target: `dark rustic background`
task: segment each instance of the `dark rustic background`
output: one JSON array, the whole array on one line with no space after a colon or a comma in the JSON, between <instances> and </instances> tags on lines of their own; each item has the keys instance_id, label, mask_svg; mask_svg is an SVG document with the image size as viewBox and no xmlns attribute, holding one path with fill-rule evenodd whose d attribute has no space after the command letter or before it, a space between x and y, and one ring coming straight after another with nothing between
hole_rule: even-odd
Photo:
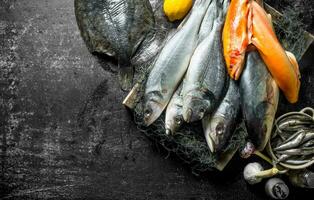
<instances>
[{"instance_id":1,"label":"dark rustic background","mask_svg":"<svg viewBox=\"0 0 314 200\"><path fill-rule=\"evenodd\" d=\"M73 0L0 0L0 145L1 151L0 182L0 199L172 199L267 199L263 191L264 183L252 187L246 184L242 177L242 169L248 161L235 158L223 173L209 172L196 176L192 174L190 169L174 156L169 154L138 131L133 122L130 114L121 103L126 94L119 90L114 62L90 54L82 41L75 21ZM313 47L301 63L302 78L301 101L296 105L292 106L282 102L279 112L302 108L306 106L313 106L314 90ZM312 190L291 189L290 199L311 199Z\"/></svg>"}]
</instances>

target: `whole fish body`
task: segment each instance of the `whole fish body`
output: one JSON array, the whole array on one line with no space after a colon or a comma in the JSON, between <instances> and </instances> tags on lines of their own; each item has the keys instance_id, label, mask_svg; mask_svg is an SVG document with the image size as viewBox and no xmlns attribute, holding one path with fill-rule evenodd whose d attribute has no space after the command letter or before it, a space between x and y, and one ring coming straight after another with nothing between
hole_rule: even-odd
<instances>
[{"instance_id":1,"label":"whole fish body","mask_svg":"<svg viewBox=\"0 0 314 200\"><path fill-rule=\"evenodd\" d=\"M181 92L182 90L182 83L177 89L173 96L172 96L170 101L168 105L166 110L165 123L166 134L168 135L170 134L174 134L180 127L184 122L183 116L182 113L182 103L183 101Z\"/></svg>"},{"instance_id":2,"label":"whole fish body","mask_svg":"<svg viewBox=\"0 0 314 200\"><path fill-rule=\"evenodd\" d=\"M104 53L111 56L115 56L119 62L120 72L119 80L122 88L126 89L131 86L133 75L133 69L130 63L131 58L141 43L154 26L154 18L151 6L149 0L75 0L75 12L78 25L82 36L90 51L95 52Z\"/></svg>"},{"instance_id":3,"label":"whole fish body","mask_svg":"<svg viewBox=\"0 0 314 200\"><path fill-rule=\"evenodd\" d=\"M285 51L278 40L276 36L271 23L266 13L261 6L254 1L252 1L252 10L253 14L252 23L253 29L252 42L257 48L262 58L279 87L283 92L287 100L291 103L295 103L298 99L300 84L299 76L300 76L299 68L294 55L289 52L285 52Z\"/></svg>"},{"instance_id":4,"label":"whole fish body","mask_svg":"<svg viewBox=\"0 0 314 200\"><path fill-rule=\"evenodd\" d=\"M184 23L176 33L164 46L157 58L147 80L146 85L144 99L144 120L147 126L154 122L160 115L168 103L172 95L176 89L185 73L189 64L191 56L197 45L199 28L210 1L206 0L196 0L190 14Z\"/></svg>"},{"instance_id":5,"label":"whole fish body","mask_svg":"<svg viewBox=\"0 0 314 200\"><path fill-rule=\"evenodd\" d=\"M220 38L223 22L220 20L216 21L213 29L210 33L197 47L193 55L187 72L185 76L182 90L183 100L183 117L186 122L192 122L200 120L207 114L213 111L218 102L221 98L223 90L224 89L227 76L222 51L221 36Z\"/></svg>"},{"instance_id":6,"label":"whole fish body","mask_svg":"<svg viewBox=\"0 0 314 200\"><path fill-rule=\"evenodd\" d=\"M227 92L224 97L218 108L214 111L212 115L208 115L202 119L202 124L206 140L208 145L211 152L221 152L235 130L237 121L237 117L239 113L240 109L240 103L239 99L240 99L239 87L234 80L230 80Z\"/></svg>"},{"instance_id":7,"label":"whole fish body","mask_svg":"<svg viewBox=\"0 0 314 200\"><path fill-rule=\"evenodd\" d=\"M248 53L246 65L240 80L240 89L242 112L249 136L255 146L257 150L263 150L266 144L269 139L271 133L275 115L277 109L279 98L279 91L278 87L276 83L268 71L258 52L254 51Z\"/></svg>"}]
</instances>

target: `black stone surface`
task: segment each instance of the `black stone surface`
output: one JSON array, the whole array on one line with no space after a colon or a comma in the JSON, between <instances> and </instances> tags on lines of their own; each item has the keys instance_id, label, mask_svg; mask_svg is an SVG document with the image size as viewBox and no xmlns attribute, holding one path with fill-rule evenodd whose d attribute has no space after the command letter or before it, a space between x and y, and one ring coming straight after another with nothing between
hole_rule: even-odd
<instances>
[{"instance_id":1,"label":"black stone surface","mask_svg":"<svg viewBox=\"0 0 314 200\"><path fill-rule=\"evenodd\" d=\"M191 199L268 199L264 193L264 182L255 186L248 186L242 178L243 167L252 160L242 160L235 157L223 173L209 172L196 176L191 173L190 169L174 156L170 155L138 131L133 122L130 113L120 104L126 95L119 88L114 62L91 55L87 50L79 34L74 15L73 0L0 0L0 150L1 154L0 179L0 199ZM313 106L314 88L313 48L301 63L302 81L301 97L298 104L290 105L284 101L280 106L279 113L291 110L297 110L307 106ZM314 191L291 188L290 199L310 199Z\"/></svg>"}]
</instances>

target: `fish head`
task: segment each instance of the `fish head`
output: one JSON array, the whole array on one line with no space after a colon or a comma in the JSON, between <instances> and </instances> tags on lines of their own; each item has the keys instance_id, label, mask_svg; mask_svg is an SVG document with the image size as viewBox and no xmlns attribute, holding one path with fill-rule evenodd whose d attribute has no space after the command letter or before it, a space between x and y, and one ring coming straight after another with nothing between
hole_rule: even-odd
<instances>
[{"instance_id":1,"label":"fish head","mask_svg":"<svg viewBox=\"0 0 314 200\"><path fill-rule=\"evenodd\" d=\"M144 122L146 126L148 126L152 124L153 122L157 120L157 119L161 114L165 107L166 106L157 99L159 98L147 98L146 100L145 98L144 109Z\"/></svg>"},{"instance_id":2,"label":"fish head","mask_svg":"<svg viewBox=\"0 0 314 200\"><path fill-rule=\"evenodd\" d=\"M213 152L220 152L224 146L227 140L230 135L229 133L230 131L227 125L226 119L222 116L217 116L213 117L207 117L210 118L203 121L204 132L206 140L207 143L212 153Z\"/></svg>"},{"instance_id":3,"label":"fish head","mask_svg":"<svg viewBox=\"0 0 314 200\"><path fill-rule=\"evenodd\" d=\"M170 134L174 134L180 127L184 122L184 120L182 114L182 108L174 107L169 108L171 109L167 109L166 114L165 122L166 134L168 135Z\"/></svg>"},{"instance_id":4,"label":"fish head","mask_svg":"<svg viewBox=\"0 0 314 200\"><path fill-rule=\"evenodd\" d=\"M200 120L210 111L213 106L213 101L212 95L208 95L207 93L209 93L206 91L194 91L184 97L183 102L183 117L186 122L191 123L189 122L194 122Z\"/></svg>"}]
</instances>

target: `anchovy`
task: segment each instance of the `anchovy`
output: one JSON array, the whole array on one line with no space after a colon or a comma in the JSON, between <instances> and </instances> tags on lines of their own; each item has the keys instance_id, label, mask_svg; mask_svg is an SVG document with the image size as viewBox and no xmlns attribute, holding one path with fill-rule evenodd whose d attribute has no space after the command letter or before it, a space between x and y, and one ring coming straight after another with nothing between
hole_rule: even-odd
<instances>
[{"instance_id":1,"label":"anchovy","mask_svg":"<svg viewBox=\"0 0 314 200\"><path fill-rule=\"evenodd\" d=\"M181 93L182 89L182 84L181 84L176 91L172 97L168 105L166 110L165 123L166 134L168 135L170 134L174 134L184 122L182 114L182 101L183 101Z\"/></svg>"},{"instance_id":2,"label":"anchovy","mask_svg":"<svg viewBox=\"0 0 314 200\"><path fill-rule=\"evenodd\" d=\"M210 34L199 44L194 53L184 80L182 92L183 96L183 117L186 122L192 122L200 120L206 115L211 113L216 107L223 94L223 91L227 77L225 64L222 51L221 33L223 24L222 20L215 21L214 27Z\"/></svg>"},{"instance_id":3,"label":"anchovy","mask_svg":"<svg viewBox=\"0 0 314 200\"><path fill-rule=\"evenodd\" d=\"M306 132L304 131L306 130L302 129L298 131L283 141L288 142L289 142L293 140L294 139L303 132Z\"/></svg>"},{"instance_id":4,"label":"anchovy","mask_svg":"<svg viewBox=\"0 0 314 200\"><path fill-rule=\"evenodd\" d=\"M197 45L199 28L207 8L209 4L209 0L196 0L188 18L184 22L184 23L176 33L167 43L163 48L157 58L147 80L144 98L144 120L147 126L153 123L160 115L168 103L172 95L182 79L186 71L190 61L190 59Z\"/></svg>"},{"instance_id":5,"label":"anchovy","mask_svg":"<svg viewBox=\"0 0 314 200\"><path fill-rule=\"evenodd\" d=\"M131 65L130 60L139 46L154 26L154 18L151 6L149 0L75 0L75 13L79 29L84 40L89 50L92 52L104 53L117 58L120 67L119 74L119 79L122 89L129 89L131 86L133 75L133 68Z\"/></svg>"},{"instance_id":6,"label":"anchovy","mask_svg":"<svg viewBox=\"0 0 314 200\"><path fill-rule=\"evenodd\" d=\"M310 131L306 132L306 134L302 142L304 142L314 139L314 132L313 131Z\"/></svg>"},{"instance_id":7,"label":"anchovy","mask_svg":"<svg viewBox=\"0 0 314 200\"><path fill-rule=\"evenodd\" d=\"M302 147L304 148L294 149L290 149L282 151L277 151L277 153L291 155L309 155L314 154L314 147Z\"/></svg>"},{"instance_id":8,"label":"anchovy","mask_svg":"<svg viewBox=\"0 0 314 200\"><path fill-rule=\"evenodd\" d=\"M279 124L281 125L277 126L281 129L287 129L287 130L289 129L296 128L296 129L300 127L300 126L304 126L305 127L312 124L313 122L309 120L306 121L298 119L289 119L291 120L286 120L283 122Z\"/></svg>"},{"instance_id":9,"label":"anchovy","mask_svg":"<svg viewBox=\"0 0 314 200\"><path fill-rule=\"evenodd\" d=\"M280 151L296 147L302 142L304 138L306 133L305 132L301 132L299 135L292 140L288 142L286 142L279 146L274 149L276 151Z\"/></svg>"},{"instance_id":10,"label":"anchovy","mask_svg":"<svg viewBox=\"0 0 314 200\"><path fill-rule=\"evenodd\" d=\"M242 108L242 112L249 136L255 146L256 146L257 150L262 150L266 145L270 137L274 120L275 115L277 108L279 97L279 91L278 87L276 83L268 71L258 52L254 51L248 53L245 69L241 77L240 84L241 104Z\"/></svg>"},{"instance_id":11,"label":"anchovy","mask_svg":"<svg viewBox=\"0 0 314 200\"><path fill-rule=\"evenodd\" d=\"M291 155L289 155L283 154L285 155L281 155L278 159L277 162L281 162L287 160L289 158L291 158Z\"/></svg>"},{"instance_id":12,"label":"anchovy","mask_svg":"<svg viewBox=\"0 0 314 200\"><path fill-rule=\"evenodd\" d=\"M310 140L308 141L307 141L300 146L304 147L310 147L314 146L314 140Z\"/></svg>"},{"instance_id":13,"label":"anchovy","mask_svg":"<svg viewBox=\"0 0 314 200\"><path fill-rule=\"evenodd\" d=\"M312 160L289 160L291 159L283 161L283 163L295 165L301 165L309 162Z\"/></svg>"},{"instance_id":14,"label":"anchovy","mask_svg":"<svg viewBox=\"0 0 314 200\"><path fill-rule=\"evenodd\" d=\"M236 119L239 113L240 109L240 103L239 99L240 97L238 85L236 84L234 80L230 80L229 86L226 94L221 103L215 112L211 115L206 116L202 121L203 128L206 140L211 152L218 152L222 151L227 142L234 131L236 126Z\"/></svg>"}]
</instances>

